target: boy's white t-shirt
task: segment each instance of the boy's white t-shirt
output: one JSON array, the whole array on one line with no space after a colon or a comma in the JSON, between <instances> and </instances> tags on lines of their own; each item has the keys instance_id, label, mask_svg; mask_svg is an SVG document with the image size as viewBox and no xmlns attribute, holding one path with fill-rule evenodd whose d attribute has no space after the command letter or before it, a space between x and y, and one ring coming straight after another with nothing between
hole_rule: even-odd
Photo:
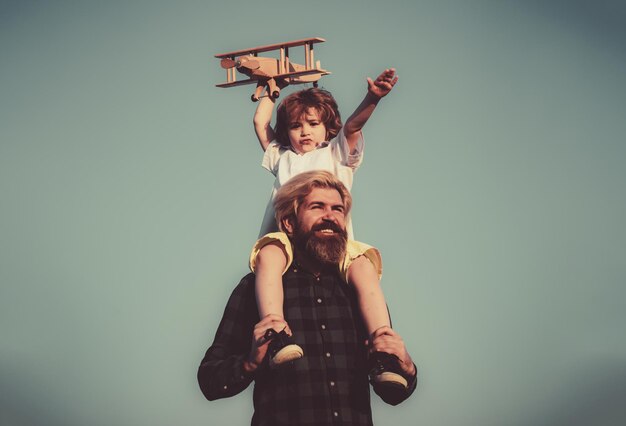
<instances>
[{"instance_id":1,"label":"boy's white t-shirt","mask_svg":"<svg viewBox=\"0 0 626 426\"><path fill-rule=\"evenodd\" d=\"M275 220L275 214L273 206L273 200L278 189L291 178L300 173L317 170L325 170L332 173L351 191L354 173L361 163L363 158L364 144L362 133L360 133L358 142L355 151L351 155L349 147L342 128L336 137L329 142L322 144L315 150L299 155L290 148L283 147L275 141L270 143L263 156L262 166L276 176L271 196L266 209L259 236L278 230ZM351 223L348 221L347 226L349 239L354 239Z\"/></svg>"}]
</instances>

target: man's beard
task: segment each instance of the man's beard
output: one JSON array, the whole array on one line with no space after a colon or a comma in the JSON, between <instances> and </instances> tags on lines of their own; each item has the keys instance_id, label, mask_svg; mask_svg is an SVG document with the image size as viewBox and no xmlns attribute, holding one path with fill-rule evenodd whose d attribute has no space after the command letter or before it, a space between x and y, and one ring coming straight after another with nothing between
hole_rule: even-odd
<instances>
[{"instance_id":1,"label":"man's beard","mask_svg":"<svg viewBox=\"0 0 626 426\"><path fill-rule=\"evenodd\" d=\"M321 224L314 225L311 230L307 232L303 232L300 226L297 224L293 237L295 246L304 253L324 266L328 267L332 266L337 267L344 257L346 250L347 236L347 232L336 224L332 222L325 222ZM314 233L322 229L332 229L335 233L327 236L319 237Z\"/></svg>"}]
</instances>

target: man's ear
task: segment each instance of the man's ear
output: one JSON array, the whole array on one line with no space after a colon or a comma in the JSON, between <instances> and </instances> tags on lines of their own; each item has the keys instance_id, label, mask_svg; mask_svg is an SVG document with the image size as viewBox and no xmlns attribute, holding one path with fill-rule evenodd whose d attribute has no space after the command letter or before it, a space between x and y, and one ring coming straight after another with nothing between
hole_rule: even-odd
<instances>
[{"instance_id":1,"label":"man's ear","mask_svg":"<svg viewBox=\"0 0 626 426\"><path fill-rule=\"evenodd\" d=\"M289 216L282 219L282 223L283 227L288 235L293 235L294 230L295 226L294 221L292 216Z\"/></svg>"}]
</instances>

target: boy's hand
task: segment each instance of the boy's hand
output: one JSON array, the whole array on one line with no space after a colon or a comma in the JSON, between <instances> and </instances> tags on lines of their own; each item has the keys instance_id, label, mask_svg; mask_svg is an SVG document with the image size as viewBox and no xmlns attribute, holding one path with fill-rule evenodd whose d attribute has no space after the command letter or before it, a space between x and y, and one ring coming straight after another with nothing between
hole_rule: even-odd
<instances>
[{"instance_id":1,"label":"boy's hand","mask_svg":"<svg viewBox=\"0 0 626 426\"><path fill-rule=\"evenodd\" d=\"M395 73L395 68L390 68L392 69L387 69L378 76L374 82L371 78L367 77L368 89L368 93L378 98L381 98L385 96L391 91L398 80L398 77Z\"/></svg>"}]
</instances>

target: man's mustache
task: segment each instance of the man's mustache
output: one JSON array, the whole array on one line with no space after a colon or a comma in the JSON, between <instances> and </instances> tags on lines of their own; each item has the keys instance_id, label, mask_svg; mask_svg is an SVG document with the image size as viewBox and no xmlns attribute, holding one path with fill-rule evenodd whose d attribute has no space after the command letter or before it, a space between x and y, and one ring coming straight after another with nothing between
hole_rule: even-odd
<instances>
[{"instance_id":1,"label":"man's mustache","mask_svg":"<svg viewBox=\"0 0 626 426\"><path fill-rule=\"evenodd\" d=\"M343 229L337 224L329 221L330 222L325 222L315 225L312 226L311 231L316 232L314 231L319 231L325 229L330 229L337 233L344 234L347 232Z\"/></svg>"}]
</instances>

